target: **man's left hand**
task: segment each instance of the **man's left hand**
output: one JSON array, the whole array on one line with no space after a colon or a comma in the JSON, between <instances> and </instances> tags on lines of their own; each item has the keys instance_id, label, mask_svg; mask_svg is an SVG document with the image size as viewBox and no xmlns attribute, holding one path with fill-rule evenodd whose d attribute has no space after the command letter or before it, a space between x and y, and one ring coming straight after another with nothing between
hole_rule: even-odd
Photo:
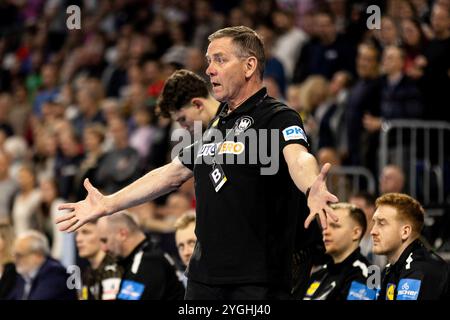
<instances>
[{"instance_id":1,"label":"man's left hand","mask_svg":"<svg viewBox=\"0 0 450 320\"><path fill-rule=\"evenodd\" d=\"M319 216L321 225L324 230L327 226L327 218L329 217L336 222L338 220L337 216L333 213L333 209L329 205L329 203L334 203L339 201L337 197L328 191L326 184L326 177L331 167L330 163L326 163L322 168L320 173L317 177L313 184L311 185L307 201L310 213L305 221L304 225L307 229L311 222L317 215Z\"/></svg>"}]
</instances>

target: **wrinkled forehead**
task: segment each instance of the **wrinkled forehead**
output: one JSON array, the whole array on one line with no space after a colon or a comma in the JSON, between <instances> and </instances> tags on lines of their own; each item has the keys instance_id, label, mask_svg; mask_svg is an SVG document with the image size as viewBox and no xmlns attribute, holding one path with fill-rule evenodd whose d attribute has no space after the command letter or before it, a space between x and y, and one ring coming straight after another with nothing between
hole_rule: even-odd
<instances>
[{"instance_id":1,"label":"wrinkled forehead","mask_svg":"<svg viewBox=\"0 0 450 320\"><path fill-rule=\"evenodd\" d=\"M212 40L208 46L207 51L205 55L206 58L211 58L215 56L221 56L229 54L233 54L236 52L237 48L236 44L234 43L232 38L228 37L221 37L223 38L219 38Z\"/></svg>"}]
</instances>

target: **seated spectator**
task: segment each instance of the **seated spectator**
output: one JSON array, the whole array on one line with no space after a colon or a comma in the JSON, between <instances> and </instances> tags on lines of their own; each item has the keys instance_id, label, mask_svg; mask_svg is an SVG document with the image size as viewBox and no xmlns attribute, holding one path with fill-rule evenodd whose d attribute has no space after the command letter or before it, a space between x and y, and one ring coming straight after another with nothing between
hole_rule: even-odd
<instances>
[{"instance_id":1,"label":"seated spectator","mask_svg":"<svg viewBox=\"0 0 450 320\"><path fill-rule=\"evenodd\" d=\"M373 115L379 115L381 88L381 82L379 78L379 52L374 45L367 43L363 43L358 46L356 64L358 77L349 94L346 106L346 120L345 118L348 147L348 164L358 166L364 165L369 168L372 172L376 172L376 150L378 143L378 135L371 134L364 130L362 119L365 113L369 113Z\"/></svg>"},{"instance_id":2,"label":"seated spectator","mask_svg":"<svg viewBox=\"0 0 450 320\"><path fill-rule=\"evenodd\" d=\"M347 137L345 119L345 110L351 79L351 75L345 71L339 71L334 74L329 86L329 95L330 105L324 114L321 121L319 129L319 137L318 146L319 150L323 148L331 148L335 149L341 159L345 158L347 155Z\"/></svg>"},{"instance_id":3,"label":"seated spectator","mask_svg":"<svg viewBox=\"0 0 450 320\"><path fill-rule=\"evenodd\" d=\"M79 113L76 118L72 120L73 127L77 136L81 136L85 127L90 124L96 123L105 124L105 120L100 107L100 102L103 94L100 92L101 90L92 85L85 83L83 87L79 89L76 96L78 105Z\"/></svg>"},{"instance_id":4,"label":"seated spectator","mask_svg":"<svg viewBox=\"0 0 450 320\"><path fill-rule=\"evenodd\" d=\"M145 164L151 152L152 144L155 134L156 130L151 124L151 116L150 112L147 107L143 106L141 107L136 107L133 112L132 116L136 127L131 133L129 138L130 146L137 150L143 167Z\"/></svg>"},{"instance_id":5,"label":"seated spectator","mask_svg":"<svg viewBox=\"0 0 450 320\"><path fill-rule=\"evenodd\" d=\"M396 193L388 193L376 199L376 210L373 218L374 226L371 232L374 244L373 249L375 254L382 254L386 256L389 263L383 274L378 300L449 300L449 267L445 261L434 253L426 248L419 238L424 224L424 210L418 201L407 195Z\"/></svg>"},{"instance_id":6,"label":"seated spectator","mask_svg":"<svg viewBox=\"0 0 450 320\"><path fill-rule=\"evenodd\" d=\"M55 223L55 220L59 213L58 207L65 201L59 197L56 183L52 178L44 177L39 180L39 188L41 192L40 218L42 222L40 227L51 240L51 253L52 257L58 260L66 267L75 264L76 261L75 241L73 233L63 233L59 231Z\"/></svg>"},{"instance_id":7,"label":"seated spectator","mask_svg":"<svg viewBox=\"0 0 450 320\"><path fill-rule=\"evenodd\" d=\"M367 260L360 252L359 244L365 232L367 223L363 211L355 206L347 203L340 203L331 205L336 216L340 219L336 222L329 220L327 222L327 228L322 231L323 239L327 254L333 259L311 275L310 283L305 295L304 300L374 300L376 296L376 291L368 288L366 285L369 264Z\"/></svg>"},{"instance_id":8,"label":"seated spectator","mask_svg":"<svg viewBox=\"0 0 450 320\"><path fill-rule=\"evenodd\" d=\"M379 194L382 195L388 193L399 193L403 192L405 184L405 177L403 171L399 166L395 165L386 165L382 170L379 180Z\"/></svg>"},{"instance_id":9,"label":"seated spectator","mask_svg":"<svg viewBox=\"0 0 450 320\"><path fill-rule=\"evenodd\" d=\"M450 86L450 55L450 11L448 7L440 1L435 1L431 11L431 24L433 37L424 49L424 57L423 62L424 70L424 74L421 80L426 106L424 117L429 120L437 120L450 122L450 117L447 112L442 112L444 106L450 105L450 92L448 89Z\"/></svg>"},{"instance_id":10,"label":"seated spectator","mask_svg":"<svg viewBox=\"0 0 450 320\"><path fill-rule=\"evenodd\" d=\"M375 30L375 39L380 47L384 49L389 46L394 46L399 45L400 41L400 33L395 20L392 16L384 15L381 19L381 28Z\"/></svg>"},{"instance_id":11,"label":"seated spectator","mask_svg":"<svg viewBox=\"0 0 450 320\"><path fill-rule=\"evenodd\" d=\"M11 211L12 203L14 195L18 187L16 181L9 177L9 158L7 154L1 151L0 152L0 205L0 223L9 222L10 218L9 214Z\"/></svg>"},{"instance_id":12,"label":"seated spectator","mask_svg":"<svg viewBox=\"0 0 450 320\"><path fill-rule=\"evenodd\" d=\"M105 128L100 124L92 124L85 127L83 134L83 143L84 157L80 164L79 169L76 174L75 179L76 199L78 200L83 199L86 195L86 191L83 186L84 179L88 178L95 183L96 174L103 158L104 157L103 144L105 137Z\"/></svg>"},{"instance_id":13,"label":"seated spectator","mask_svg":"<svg viewBox=\"0 0 450 320\"><path fill-rule=\"evenodd\" d=\"M49 246L46 237L42 234L36 231L27 231L18 237L15 242L13 249L17 273L20 275L17 280L13 293L12 298L18 300L77 300L76 289L69 289L67 285L68 274L63 266L56 260L49 256Z\"/></svg>"},{"instance_id":14,"label":"seated spectator","mask_svg":"<svg viewBox=\"0 0 450 320\"><path fill-rule=\"evenodd\" d=\"M11 225L0 222L0 300L7 299L11 294L16 282L17 275L14 263L13 262L12 248L14 239L14 234L13 229Z\"/></svg>"},{"instance_id":15,"label":"seated spectator","mask_svg":"<svg viewBox=\"0 0 450 320\"><path fill-rule=\"evenodd\" d=\"M85 225L76 231L76 243L80 257L88 260L89 265L86 269L82 271L82 286L80 294L80 300L115 300L119 291L122 274L122 269L117 264L116 259L102 250L96 222L92 222Z\"/></svg>"},{"instance_id":16,"label":"seated spectator","mask_svg":"<svg viewBox=\"0 0 450 320\"><path fill-rule=\"evenodd\" d=\"M69 124L68 130L60 130L58 133L58 152L55 161L54 171L55 175L54 177L58 185L58 192L61 197L65 199L72 199L76 188L74 184L76 175L79 171L80 164L83 158L82 147L78 137L75 134L70 125Z\"/></svg>"},{"instance_id":17,"label":"seated spectator","mask_svg":"<svg viewBox=\"0 0 450 320\"><path fill-rule=\"evenodd\" d=\"M40 222L38 214L38 210L41 200L41 193L36 184L36 179L33 168L27 165L23 165L19 170L18 175L19 191L15 197L13 205L12 214L13 224L15 232L17 235L28 230L37 228L40 226Z\"/></svg>"},{"instance_id":18,"label":"seated spectator","mask_svg":"<svg viewBox=\"0 0 450 320\"><path fill-rule=\"evenodd\" d=\"M403 46L405 53L405 64L404 68L405 74L413 79L417 79L422 75L422 71L420 70L419 57L423 54L423 50L426 44L427 44L427 40L423 31L419 20L412 18L408 18L401 21L401 26L402 40Z\"/></svg>"},{"instance_id":19,"label":"seated spectator","mask_svg":"<svg viewBox=\"0 0 450 320\"><path fill-rule=\"evenodd\" d=\"M272 12L271 16L274 27L276 31L276 37L273 41L273 48L272 52L274 57L278 59L282 63L284 71L286 75L286 80L291 81L294 71L295 63L299 57L305 43L309 40L307 34L301 29L295 26L295 15L292 11L278 9ZM285 87L280 85L284 97ZM266 44L266 38L264 38L265 46Z\"/></svg>"},{"instance_id":20,"label":"seated spectator","mask_svg":"<svg viewBox=\"0 0 450 320\"><path fill-rule=\"evenodd\" d=\"M297 59L293 75L292 82L297 83L301 82L311 75L317 74L329 79L339 70L345 70L354 73L355 53L354 46L349 43L343 36L338 34L336 29L335 18L333 14L325 11L320 11L314 15L314 22L317 33L317 38L313 38L305 45L301 51L300 57Z\"/></svg>"},{"instance_id":21,"label":"seated spectator","mask_svg":"<svg viewBox=\"0 0 450 320\"><path fill-rule=\"evenodd\" d=\"M35 97L33 105L33 115L40 118L42 115L42 106L45 102L55 98L59 93L59 76L58 69L57 65L49 63L44 65L41 69L41 73L42 85Z\"/></svg>"},{"instance_id":22,"label":"seated spectator","mask_svg":"<svg viewBox=\"0 0 450 320\"><path fill-rule=\"evenodd\" d=\"M107 217L101 218L98 222L100 240L104 245L106 250L116 257L120 258L119 265L123 267L124 272L119 293L116 299L123 300L182 300L184 296L184 289L182 284L176 274L173 260L167 255L155 249L145 235L139 228L136 222L127 213L121 212Z\"/></svg>"},{"instance_id":23,"label":"seated spectator","mask_svg":"<svg viewBox=\"0 0 450 320\"><path fill-rule=\"evenodd\" d=\"M114 118L109 124L108 129L111 133L114 145L113 149L105 154L96 172L95 180L106 193L112 193L118 190L132 182L140 176L139 163L139 155L137 151L129 145L128 136L128 130L125 121L121 118Z\"/></svg>"},{"instance_id":24,"label":"seated spectator","mask_svg":"<svg viewBox=\"0 0 450 320\"><path fill-rule=\"evenodd\" d=\"M382 79L382 85L380 111L380 116L365 114L363 121L364 127L370 132L379 131L381 128L381 120L405 119L420 118L423 110L422 97L420 92L414 81L404 74L405 54L401 48L396 46L387 46L383 52L382 67L385 75Z\"/></svg>"}]
</instances>

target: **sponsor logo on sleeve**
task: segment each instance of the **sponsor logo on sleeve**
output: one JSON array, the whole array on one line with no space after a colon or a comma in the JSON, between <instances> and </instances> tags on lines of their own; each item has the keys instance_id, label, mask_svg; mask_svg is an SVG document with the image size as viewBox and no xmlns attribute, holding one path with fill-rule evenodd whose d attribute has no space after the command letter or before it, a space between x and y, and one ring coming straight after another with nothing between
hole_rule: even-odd
<instances>
[{"instance_id":1,"label":"sponsor logo on sleeve","mask_svg":"<svg viewBox=\"0 0 450 320\"><path fill-rule=\"evenodd\" d=\"M303 140L307 142L307 138L305 133L302 128L299 127L301 126L290 126L282 131L283 135L285 141L294 140Z\"/></svg>"},{"instance_id":2,"label":"sponsor logo on sleeve","mask_svg":"<svg viewBox=\"0 0 450 320\"><path fill-rule=\"evenodd\" d=\"M117 299L124 300L140 300L141 296L144 291L145 287L143 284L133 281L128 280L124 280L122 283L121 289Z\"/></svg>"},{"instance_id":3,"label":"sponsor logo on sleeve","mask_svg":"<svg viewBox=\"0 0 450 320\"><path fill-rule=\"evenodd\" d=\"M399 281L397 295L397 300L417 300L420 290L421 285L421 281L416 279L411 279L405 278L407 279L402 279Z\"/></svg>"},{"instance_id":4,"label":"sponsor logo on sleeve","mask_svg":"<svg viewBox=\"0 0 450 320\"><path fill-rule=\"evenodd\" d=\"M356 281L352 281L347 298L347 300L375 300L376 298L377 290L368 288L367 286Z\"/></svg>"}]
</instances>

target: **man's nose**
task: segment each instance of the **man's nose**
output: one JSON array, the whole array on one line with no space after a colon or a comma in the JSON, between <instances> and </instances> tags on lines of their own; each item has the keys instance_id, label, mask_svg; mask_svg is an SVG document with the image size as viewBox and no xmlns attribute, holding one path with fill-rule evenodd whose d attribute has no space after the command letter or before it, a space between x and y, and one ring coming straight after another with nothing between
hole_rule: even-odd
<instances>
[{"instance_id":1,"label":"man's nose","mask_svg":"<svg viewBox=\"0 0 450 320\"><path fill-rule=\"evenodd\" d=\"M215 70L212 65L211 62L206 69L206 71L205 71L208 76L210 76L214 74Z\"/></svg>"}]
</instances>

